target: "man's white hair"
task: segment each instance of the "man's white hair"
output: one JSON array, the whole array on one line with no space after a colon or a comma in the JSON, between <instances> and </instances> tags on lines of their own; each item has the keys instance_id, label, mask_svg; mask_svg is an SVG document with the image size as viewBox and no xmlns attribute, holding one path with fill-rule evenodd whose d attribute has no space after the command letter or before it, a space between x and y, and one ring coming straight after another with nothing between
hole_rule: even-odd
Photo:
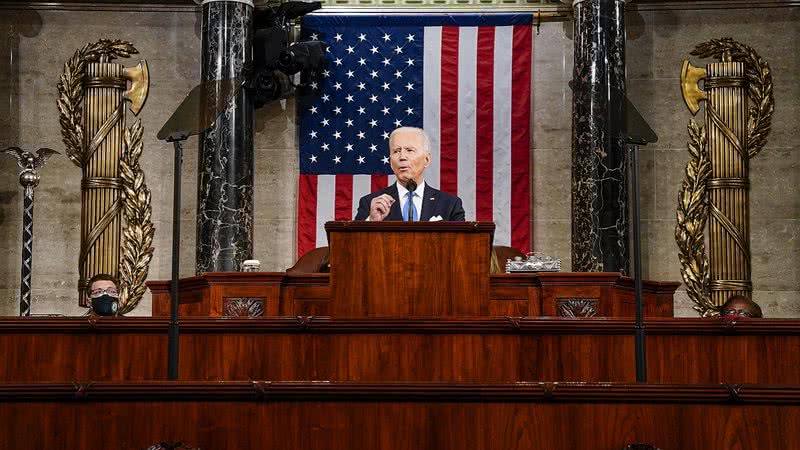
<instances>
[{"instance_id":1,"label":"man's white hair","mask_svg":"<svg viewBox=\"0 0 800 450\"><path fill-rule=\"evenodd\" d=\"M416 127L412 127L404 126L405 127L400 127L396 129L390 134L389 138L389 142L391 142L393 137L396 133L401 132L413 131L418 133L422 136L423 146L423 150L430 153L430 140L427 134L424 129Z\"/></svg>"}]
</instances>

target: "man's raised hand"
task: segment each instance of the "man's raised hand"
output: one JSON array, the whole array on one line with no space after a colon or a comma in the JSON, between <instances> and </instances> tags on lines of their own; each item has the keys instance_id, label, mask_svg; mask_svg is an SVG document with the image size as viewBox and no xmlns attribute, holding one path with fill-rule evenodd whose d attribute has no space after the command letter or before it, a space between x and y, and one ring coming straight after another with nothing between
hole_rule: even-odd
<instances>
[{"instance_id":1,"label":"man's raised hand","mask_svg":"<svg viewBox=\"0 0 800 450\"><path fill-rule=\"evenodd\" d=\"M383 194L371 200L369 219L371 221L382 221L389 215L392 205L396 200L388 194Z\"/></svg>"}]
</instances>

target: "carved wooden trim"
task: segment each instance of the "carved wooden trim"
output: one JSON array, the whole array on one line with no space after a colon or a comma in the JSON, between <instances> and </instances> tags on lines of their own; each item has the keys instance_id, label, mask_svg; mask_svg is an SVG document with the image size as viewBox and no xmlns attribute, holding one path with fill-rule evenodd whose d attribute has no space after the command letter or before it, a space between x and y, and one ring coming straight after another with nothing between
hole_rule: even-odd
<instances>
[{"instance_id":1,"label":"carved wooden trim","mask_svg":"<svg viewBox=\"0 0 800 450\"><path fill-rule=\"evenodd\" d=\"M490 288L516 288L541 287L541 283L537 273L530 273L508 274L493 274L489 276Z\"/></svg>"},{"instance_id":2,"label":"carved wooden trim","mask_svg":"<svg viewBox=\"0 0 800 450\"><path fill-rule=\"evenodd\" d=\"M238 272L236 273L206 273L202 275L179 280L179 288L183 290L200 289L206 288L212 285L230 285L241 284L252 285L256 284L267 285L296 286L304 285L325 286L330 284L330 274L288 274L284 272ZM158 280L145 282L149 289L154 293L170 293L171 284L170 280Z\"/></svg>"},{"instance_id":3,"label":"carved wooden trim","mask_svg":"<svg viewBox=\"0 0 800 450\"><path fill-rule=\"evenodd\" d=\"M618 282L622 276L620 272L539 272L534 275L539 278L541 285L553 286L568 285L572 286L587 285L595 286L600 285L610 286Z\"/></svg>"},{"instance_id":4,"label":"carved wooden trim","mask_svg":"<svg viewBox=\"0 0 800 450\"><path fill-rule=\"evenodd\" d=\"M410 223L396 221L378 222L356 221L334 221L325 223L325 231L348 232L437 232L484 233L494 232L496 225L492 222L446 222L442 221L436 222L423 221Z\"/></svg>"},{"instance_id":5,"label":"carved wooden trim","mask_svg":"<svg viewBox=\"0 0 800 450\"><path fill-rule=\"evenodd\" d=\"M596 298L556 298L556 307L560 317L577 318L589 318L597 316L597 310L596 306L599 300Z\"/></svg>"},{"instance_id":6,"label":"carved wooden trim","mask_svg":"<svg viewBox=\"0 0 800 450\"><path fill-rule=\"evenodd\" d=\"M267 285L280 285L287 278L287 274L284 272L209 272L193 277L183 278L179 280L179 290L185 290L200 289L207 288L212 285L260 284ZM149 289L155 293L162 292L169 293L171 286L171 280L157 280L145 282Z\"/></svg>"},{"instance_id":7,"label":"carved wooden trim","mask_svg":"<svg viewBox=\"0 0 800 450\"><path fill-rule=\"evenodd\" d=\"M330 275L326 273L305 274L299 273L297 274L287 274L283 281L283 286L329 286L330 282Z\"/></svg>"},{"instance_id":8,"label":"carved wooden trim","mask_svg":"<svg viewBox=\"0 0 800 450\"><path fill-rule=\"evenodd\" d=\"M225 297L223 300L223 317L262 317L264 313L265 298L261 297Z\"/></svg>"},{"instance_id":9,"label":"carved wooden trim","mask_svg":"<svg viewBox=\"0 0 800 450\"><path fill-rule=\"evenodd\" d=\"M191 317L181 318L180 327L181 333L212 333L225 334L248 333L280 333L302 331L318 333L427 333L432 334L443 333L564 334L600 334L633 335L635 323L633 319L591 318L587 319L510 317L447 319L413 318L391 318L357 319L318 317L303 317L261 318L257 320L230 318L209 318ZM0 321L0 333L167 333L169 318L133 317L31 317L27 318L3 317ZM800 319L751 319L679 318L675 319L648 319L644 323L648 335L745 335L800 336Z\"/></svg>"},{"instance_id":10,"label":"carved wooden trim","mask_svg":"<svg viewBox=\"0 0 800 450\"><path fill-rule=\"evenodd\" d=\"M577 273L564 272L558 273L510 274L497 274L489 276L490 288L501 287L534 287L563 285L576 286L617 286L621 288L633 290L633 282L631 278L622 276L617 272L603 273ZM330 275L326 273L310 273L288 274L284 272L241 272L237 273L207 273L203 275L180 279L180 289L200 289L205 288L212 284L224 284L257 283L269 285L294 286L304 285L323 286L330 284ZM643 280L643 293L664 294L673 295L676 289L680 286L680 282L664 282ZM170 293L170 280L158 280L146 282L148 288L155 293Z\"/></svg>"},{"instance_id":11,"label":"carved wooden trim","mask_svg":"<svg viewBox=\"0 0 800 450\"><path fill-rule=\"evenodd\" d=\"M245 382L186 382L136 382L122 383L102 382L82 384L73 383L55 384L0 384L0 401L9 402L51 401L112 402L128 400L139 401L252 401L256 400L317 401L386 401L411 402L418 401L533 402L637 402L679 404L737 404L800 405L800 386L734 385L681 385L594 383L526 382L500 384L462 383L361 383L308 381L298 382L251 381Z\"/></svg>"},{"instance_id":12,"label":"carved wooden trim","mask_svg":"<svg viewBox=\"0 0 800 450\"><path fill-rule=\"evenodd\" d=\"M217 285L246 284L250 285L254 284L277 285L281 284L286 277L286 272L280 272L208 272L201 275L211 284Z\"/></svg>"}]
</instances>

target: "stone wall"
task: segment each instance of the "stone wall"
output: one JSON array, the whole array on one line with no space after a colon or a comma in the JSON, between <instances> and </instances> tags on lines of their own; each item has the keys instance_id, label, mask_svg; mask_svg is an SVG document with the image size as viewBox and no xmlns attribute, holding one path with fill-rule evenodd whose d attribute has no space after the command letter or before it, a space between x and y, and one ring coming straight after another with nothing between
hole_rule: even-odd
<instances>
[{"instance_id":1,"label":"stone wall","mask_svg":"<svg viewBox=\"0 0 800 450\"><path fill-rule=\"evenodd\" d=\"M660 142L642 150L644 267L647 278L677 281L680 277L673 234L677 194L687 159L685 127L690 115L681 101L678 80L681 63L695 43L714 37L731 36L756 48L773 65L777 103L773 131L767 148L752 162L752 243L755 298L770 317L800 317L800 197L796 187L800 178L800 152L790 140L798 124L800 59L794 46L800 32L800 8L690 10L642 8L629 10L628 73L629 95L660 136ZM172 202L172 147L155 139L159 129L200 76L199 15L190 8L75 7L58 9L0 9L0 148L15 144L29 150L47 146L63 152L58 121L56 84L64 62L84 43L108 36L133 41L151 67L151 94L141 116L145 129L145 151L142 161L153 196L156 245L150 279L168 279L170 274ZM534 43L534 104L532 153L534 249L562 258L566 270L570 267L570 238L571 96L567 83L572 77L572 23L543 23ZM42 173L42 181L36 192L33 313L83 314L76 301L77 257L79 248L80 172L65 156L51 158ZM256 112L256 185L255 255L266 271L280 271L294 264L297 160L293 101L272 104ZM0 315L17 315L21 236L21 191L16 179L17 169L11 158L0 157L0 290ZM193 275L195 233L197 140L187 144L183 178L181 259L183 276ZM691 305L683 292L679 292L675 306L678 315L692 315ZM150 315L149 294L133 314Z\"/></svg>"},{"instance_id":2,"label":"stone wall","mask_svg":"<svg viewBox=\"0 0 800 450\"><path fill-rule=\"evenodd\" d=\"M680 280L676 245L673 238L678 193L688 159L686 127L691 115L682 100L679 83L682 60L688 58L696 65L704 65L707 61L688 56L695 45L713 38L731 37L756 49L772 68L776 103L772 129L767 146L750 163L751 192L750 197L752 274L755 300L769 317L800 317L800 194L797 187L800 176L800 146L795 139L799 124L800 88L798 82L800 59L796 45L800 34L800 7L751 9L659 10L633 12L628 17L628 95L659 134L659 142L641 151L644 271L651 279ZM676 300L676 315L693 315L691 303L681 291ZM702 110L695 120L704 121Z\"/></svg>"}]
</instances>

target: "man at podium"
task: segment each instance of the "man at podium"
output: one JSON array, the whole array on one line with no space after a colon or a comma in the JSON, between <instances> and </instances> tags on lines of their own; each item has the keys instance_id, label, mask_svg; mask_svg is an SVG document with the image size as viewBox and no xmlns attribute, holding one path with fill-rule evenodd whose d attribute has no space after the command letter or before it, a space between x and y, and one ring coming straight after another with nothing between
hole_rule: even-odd
<instances>
[{"instance_id":1,"label":"man at podium","mask_svg":"<svg viewBox=\"0 0 800 450\"><path fill-rule=\"evenodd\" d=\"M432 221L436 220L455 221L465 221L465 214L461 199L454 195L437 190L425 183L423 172L430 164L432 156L430 152L429 138L423 129L412 127L401 127L393 131L389 138L390 164L398 182L361 198L355 220L380 221Z\"/></svg>"}]
</instances>

